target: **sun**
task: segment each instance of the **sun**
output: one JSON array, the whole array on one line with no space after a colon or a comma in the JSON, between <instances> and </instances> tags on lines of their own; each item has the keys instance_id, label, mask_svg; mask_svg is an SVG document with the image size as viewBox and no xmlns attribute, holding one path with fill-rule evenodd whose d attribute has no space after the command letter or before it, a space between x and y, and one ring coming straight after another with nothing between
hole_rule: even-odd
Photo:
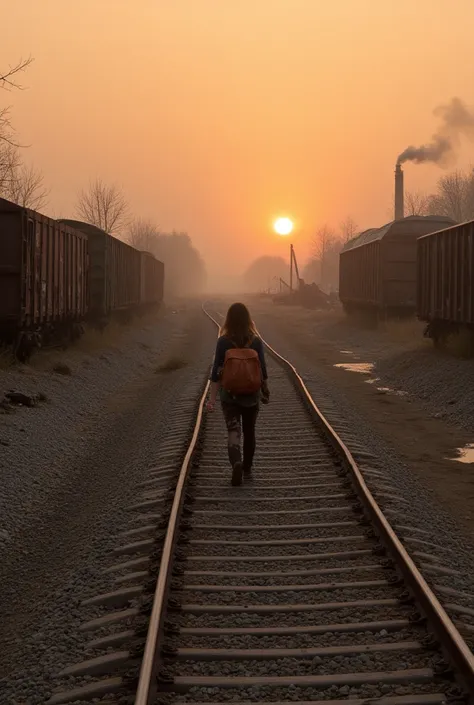
<instances>
[{"instance_id":1,"label":"sun","mask_svg":"<svg viewBox=\"0 0 474 705\"><path fill-rule=\"evenodd\" d=\"M293 228L293 223L290 218L284 217L279 217L274 223L274 229L276 233L282 236L287 236L292 232Z\"/></svg>"}]
</instances>

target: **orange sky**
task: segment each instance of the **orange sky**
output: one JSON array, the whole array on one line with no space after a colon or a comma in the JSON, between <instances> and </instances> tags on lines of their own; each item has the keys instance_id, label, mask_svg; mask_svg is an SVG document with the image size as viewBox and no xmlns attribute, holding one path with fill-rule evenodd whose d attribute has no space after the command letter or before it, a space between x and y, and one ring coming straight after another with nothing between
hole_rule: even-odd
<instances>
[{"instance_id":1,"label":"orange sky","mask_svg":"<svg viewBox=\"0 0 474 705\"><path fill-rule=\"evenodd\" d=\"M307 253L312 231L325 222L336 225L349 214L363 227L375 226L390 219L395 157L407 144L427 141L436 125L431 109L456 95L474 105L474 65L472 59L473 0L129 0L23 0L8 7L8 33L1 32L0 68L30 54L36 59L22 80L29 90L0 95L1 101L13 103L12 117L22 141L32 145L26 158L42 169L51 192L49 214L71 216L78 190L96 176L122 184L135 214L155 219L164 229L186 229L206 259L214 284L240 271L255 255L286 253L288 241L273 235L269 224L278 214L293 216L299 225L293 242L302 260ZM442 172L438 167L407 165L405 169L406 189L430 189ZM459 158L459 167L474 161L474 146L467 144Z\"/></svg>"}]
</instances>

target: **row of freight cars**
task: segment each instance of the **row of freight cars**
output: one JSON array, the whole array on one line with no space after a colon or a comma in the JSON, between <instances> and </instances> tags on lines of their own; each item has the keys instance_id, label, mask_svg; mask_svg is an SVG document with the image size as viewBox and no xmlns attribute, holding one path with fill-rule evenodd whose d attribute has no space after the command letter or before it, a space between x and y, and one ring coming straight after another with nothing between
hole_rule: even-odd
<instances>
[{"instance_id":1,"label":"row of freight cars","mask_svg":"<svg viewBox=\"0 0 474 705\"><path fill-rule=\"evenodd\" d=\"M102 328L114 314L125 316L161 304L163 297L164 265L149 253L140 251L92 225L73 220L55 220L0 198L0 339L5 344L13 344L17 358L26 360L33 350L52 337L73 339L79 336L85 320Z\"/></svg>"},{"instance_id":2,"label":"row of freight cars","mask_svg":"<svg viewBox=\"0 0 474 705\"><path fill-rule=\"evenodd\" d=\"M474 329L474 221L458 224L446 217L434 216L413 216L394 221L380 228L365 231L347 243L340 254L339 295L341 302L348 313L360 310L370 311L384 317L392 315L412 315L416 313L419 319L427 323L426 334L436 342L464 328Z\"/></svg>"}]
</instances>

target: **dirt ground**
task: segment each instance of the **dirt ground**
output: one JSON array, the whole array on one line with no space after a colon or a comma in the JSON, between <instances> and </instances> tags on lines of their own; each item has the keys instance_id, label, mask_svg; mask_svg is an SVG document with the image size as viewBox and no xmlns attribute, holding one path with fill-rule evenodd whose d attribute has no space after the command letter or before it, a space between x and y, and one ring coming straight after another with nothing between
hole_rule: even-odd
<instances>
[{"instance_id":1,"label":"dirt ground","mask_svg":"<svg viewBox=\"0 0 474 705\"><path fill-rule=\"evenodd\" d=\"M348 399L360 409L360 422L370 426L388 442L398 455L438 497L443 506L456 518L470 539L474 539L474 463L462 463L456 460L456 450L473 441L474 435L444 420L442 412L427 411L425 401L430 398L430 390L417 389L414 393L386 384L378 368L391 368L390 361L404 356L407 365L418 364L418 357L430 360L432 364L431 384L444 386L442 359L438 361L429 341L422 339L422 325L415 321L390 324L381 330L368 330L348 321L342 312L314 312L293 307L276 306L272 303L258 298L248 300L259 328L269 336L276 329L309 364L323 370L325 377L343 390ZM349 371L346 366L355 364L358 371ZM474 361L471 374L474 380ZM371 371L371 365L375 365L375 371Z\"/></svg>"}]
</instances>

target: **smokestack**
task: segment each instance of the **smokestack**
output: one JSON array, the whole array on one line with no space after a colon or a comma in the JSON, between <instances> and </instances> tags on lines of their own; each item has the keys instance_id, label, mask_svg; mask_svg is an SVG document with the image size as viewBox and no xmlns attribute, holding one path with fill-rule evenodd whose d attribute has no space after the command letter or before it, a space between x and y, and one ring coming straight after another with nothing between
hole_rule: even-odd
<instances>
[{"instance_id":1,"label":"smokestack","mask_svg":"<svg viewBox=\"0 0 474 705\"><path fill-rule=\"evenodd\" d=\"M403 172L400 163L397 163L395 173L395 210L394 214L395 220L400 219L404 217L404 195Z\"/></svg>"}]
</instances>

